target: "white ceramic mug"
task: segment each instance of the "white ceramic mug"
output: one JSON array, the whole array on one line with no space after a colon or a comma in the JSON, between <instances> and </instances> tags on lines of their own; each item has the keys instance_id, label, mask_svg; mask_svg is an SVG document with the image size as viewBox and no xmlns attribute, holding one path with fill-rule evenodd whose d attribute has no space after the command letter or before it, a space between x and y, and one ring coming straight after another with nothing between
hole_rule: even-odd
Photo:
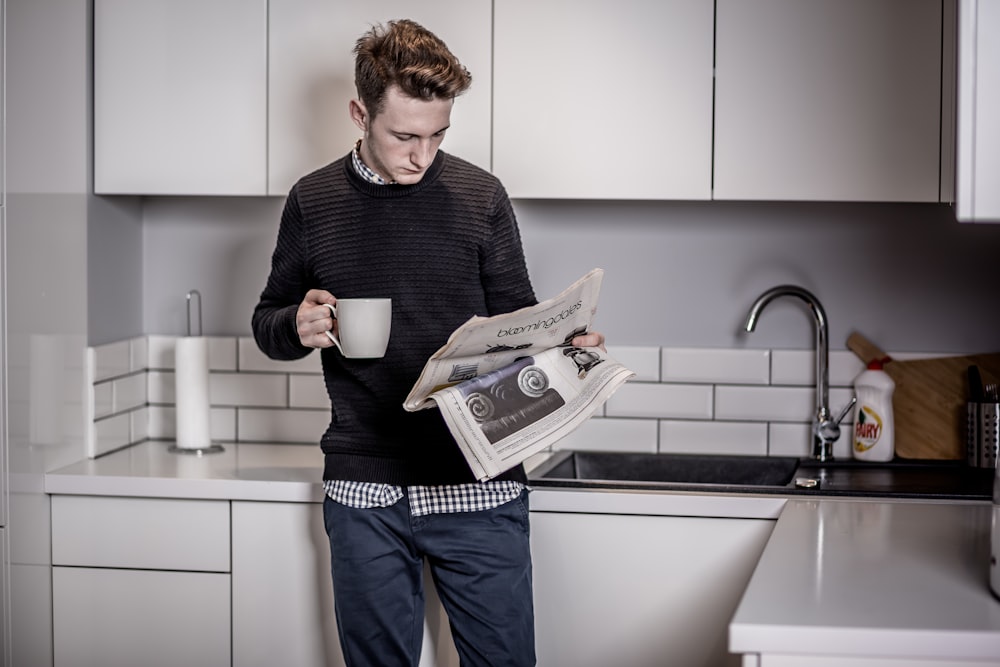
<instances>
[{"instance_id":1,"label":"white ceramic mug","mask_svg":"<svg viewBox=\"0 0 1000 667\"><path fill-rule=\"evenodd\" d=\"M334 335L332 331L327 331L326 334L346 358L380 358L384 356L390 335L391 315L391 298L345 298L338 299L336 305L325 304L331 311L337 322L338 335Z\"/></svg>"}]
</instances>

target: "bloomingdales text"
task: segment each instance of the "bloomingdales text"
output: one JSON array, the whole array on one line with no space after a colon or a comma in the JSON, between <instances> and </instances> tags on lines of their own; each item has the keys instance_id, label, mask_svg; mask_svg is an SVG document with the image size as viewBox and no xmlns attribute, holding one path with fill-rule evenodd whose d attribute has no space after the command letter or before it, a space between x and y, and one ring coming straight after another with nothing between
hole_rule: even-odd
<instances>
[{"instance_id":1,"label":"bloomingdales text","mask_svg":"<svg viewBox=\"0 0 1000 667\"><path fill-rule=\"evenodd\" d=\"M578 302L554 316L536 322L525 326L512 327L498 330L497 338L512 336L548 328L574 315L582 306L582 302Z\"/></svg>"}]
</instances>

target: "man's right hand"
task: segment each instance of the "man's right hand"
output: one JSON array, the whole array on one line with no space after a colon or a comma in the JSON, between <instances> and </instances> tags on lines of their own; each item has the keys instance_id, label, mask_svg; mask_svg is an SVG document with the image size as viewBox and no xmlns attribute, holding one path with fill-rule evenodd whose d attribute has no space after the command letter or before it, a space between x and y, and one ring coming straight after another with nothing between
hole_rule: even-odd
<instances>
[{"instance_id":1,"label":"man's right hand","mask_svg":"<svg viewBox=\"0 0 1000 667\"><path fill-rule=\"evenodd\" d=\"M336 335L336 321L329 306L336 304L336 299L330 292L323 290L313 289L308 291L304 299L298 308L296 315L296 327L300 341L303 346L314 348L325 348L330 347L334 344L326 332L331 331Z\"/></svg>"}]
</instances>

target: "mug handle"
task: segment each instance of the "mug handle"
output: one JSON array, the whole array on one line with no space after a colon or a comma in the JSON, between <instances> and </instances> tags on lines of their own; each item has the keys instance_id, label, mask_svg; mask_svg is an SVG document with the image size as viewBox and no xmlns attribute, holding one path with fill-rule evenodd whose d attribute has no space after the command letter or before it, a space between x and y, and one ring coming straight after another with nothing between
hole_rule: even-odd
<instances>
[{"instance_id":1,"label":"mug handle","mask_svg":"<svg viewBox=\"0 0 1000 667\"><path fill-rule=\"evenodd\" d=\"M333 334L332 329L324 332L328 338L332 341L341 353L344 356L344 351L338 338ZM331 312L334 319L336 319L337 315L336 305L326 304L321 304L330 309Z\"/></svg>"}]
</instances>

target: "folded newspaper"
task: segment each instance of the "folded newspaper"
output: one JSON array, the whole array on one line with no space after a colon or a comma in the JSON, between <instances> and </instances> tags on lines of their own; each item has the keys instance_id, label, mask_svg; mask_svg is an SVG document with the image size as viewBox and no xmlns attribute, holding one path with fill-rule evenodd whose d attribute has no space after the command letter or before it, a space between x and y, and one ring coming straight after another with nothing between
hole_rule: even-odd
<instances>
[{"instance_id":1,"label":"folded newspaper","mask_svg":"<svg viewBox=\"0 0 1000 667\"><path fill-rule=\"evenodd\" d=\"M604 270L595 268L553 299L514 312L490 317L474 316L453 332L446 344L431 356L402 407L412 412L437 405L477 479L481 481L495 477L555 443L589 418L633 373L598 347L575 347L570 341L589 330L596 310Z\"/></svg>"}]
</instances>

